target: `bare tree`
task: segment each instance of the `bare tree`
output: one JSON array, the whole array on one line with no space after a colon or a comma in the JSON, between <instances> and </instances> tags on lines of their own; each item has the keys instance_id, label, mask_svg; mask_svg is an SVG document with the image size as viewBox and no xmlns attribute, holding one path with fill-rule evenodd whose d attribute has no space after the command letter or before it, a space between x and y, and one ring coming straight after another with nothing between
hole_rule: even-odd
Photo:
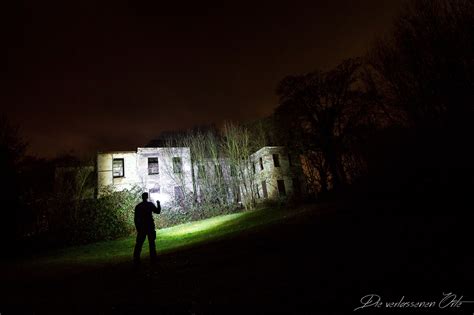
<instances>
[{"instance_id":1,"label":"bare tree","mask_svg":"<svg viewBox=\"0 0 474 315\"><path fill-rule=\"evenodd\" d=\"M83 165L82 166L60 167L55 169L55 190L54 197L57 202L61 204L68 205L68 212L73 220L78 220L77 214L84 199L94 197L92 179L95 167Z\"/></svg>"},{"instance_id":2,"label":"bare tree","mask_svg":"<svg viewBox=\"0 0 474 315\"><path fill-rule=\"evenodd\" d=\"M197 198L203 206L224 206L228 205L228 190L229 184L227 168L227 164L221 148L219 136L212 132L200 133L202 132L196 132L188 135L187 142L191 150L196 187Z\"/></svg>"},{"instance_id":3,"label":"bare tree","mask_svg":"<svg viewBox=\"0 0 474 315\"><path fill-rule=\"evenodd\" d=\"M383 93L390 104L403 110L406 114L411 126L423 127L442 127L446 125L457 125L461 120L467 123L472 116L472 108L474 84L474 43L474 2L469 0L416 0L407 3L401 13L395 21L393 29L386 37L377 41L369 55L368 60L383 79Z\"/></svg>"},{"instance_id":4,"label":"bare tree","mask_svg":"<svg viewBox=\"0 0 474 315\"><path fill-rule=\"evenodd\" d=\"M251 209L255 206L258 192L257 193L256 176L254 166L254 162L251 158L251 154L255 152L258 149L265 145L264 138L261 134L252 135L248 129L233 123L228 122L224 125L223 132L223 137L224 139L222 145L230 166L236 175L232 177L232 187L235 189L240 189L242 194L242 200L243 204L246 209Z\"/></svg>"},{"instance_id":5,"label":"bare tree","mask_svg":"<svg viewBox=\"0 0 474 315\"><path fill-rule=\"evenodd\" d=\"M377 42L367 58L379 78L380 90L387 104L405 115L407 128L402 129L387 147L385 151L394 150L390 154L390 159L397 155L397 162L384 168L398 170L390 173L392 183L399 182L400 187L410 186L404 181L410 175L410 182L418 185L412 190L443 191L443 195L448 196L450 191L454 196L461 195L458 190L472 186L472 162L473 158L471 146L473 130L474 76L474 0L414 0L407 3L395 21L391 31ZM389 159L380 156L379 162ZM394 176L400 176L396 181Z\"/></svg>"},{"instance_id":6,"label":"bare tree","mask_svg":"<svg viewBox=\"0 0 474 315\"><path fill-rule=\"evenodd\" d=\"M303 75L287 77L280 82L277 92L280 98L280 104L276 111L277 119L282 130L288 131L287 135L292 138L286 141L287 144L296 143L296 151L307 152L314 156L321 154L329 170L333 189L337 188L348 181L344 169L342 157L344 152L343 141L346 129L350 124L354 109L359 105L360 91L357 85L358 81L358 72L361 66L361 61L357 59L351 59L345 61L333 70L326 72L316 71ZM319 177L325 178L323 171Z\"/></svg>"},{"instance_id":7,"label":"bare tree","mask_svg":"<svg viewBox=\"0 0 474 315\"><path fill-rule=\"evenodd\" d=\"M163 155L164 161L160 168L173 187L173 191L170 191L171 194L175 194L175 206L185 209L192 205L195 200L195 196L192 185L193 178L192 166L188 170L187 165L192 161L184 161L188 156L182 154L188 150L189 150L189 140L185 137L170 137L164 141ZM170 187L163 187L163 189L170 189Z\"/></svg>"},{"instance_id":8,"label":"bare tree","mask_svg":"<svg viewBox=\"0 0 474 315\"><path fill-rule=\"evenodd\" d=\"M198 203L200 208L216 209L221 208L235 207L240 199L246 209L252 209L256 204L258 194L257 190L254 163L251 159L251 154L265 145L265 135L263 127L255 128L252 132L244 126L228 122L224 126L221 134L211 130L204 132L193 130L172 139L162 141L165 145L165 155L167 160L172 160L177 148L189 148L191 156L192 172L176 173L173 169L173 164L163 164L163 170L175 185L185 187L187 183L192 182L194 192L186 191L186 204Z\"/></svg>"}]
</instances>

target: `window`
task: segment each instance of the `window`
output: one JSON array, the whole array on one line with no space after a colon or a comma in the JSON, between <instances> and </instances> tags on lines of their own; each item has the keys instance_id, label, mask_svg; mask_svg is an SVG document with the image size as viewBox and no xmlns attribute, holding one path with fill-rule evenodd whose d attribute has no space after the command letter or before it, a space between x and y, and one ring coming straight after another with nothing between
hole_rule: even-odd
<instances>
[{"instance_id":1,"label":"window","mask_svg":"<svg viewBox=\"0 0 474 315\"><path fill-rule=\"evenodd\" d=\"M172 162L173 160L173 173L177 174L182 172L182 161L180 157L173 157Z\"/></svg>"},{"instance_id":2,"label":"window","mask_svg":"<svg viewBox=\"0 0 474 315\"><path fill-rule=\"evenodd\" d=\"M263 162L263 158L261 156L259 159L260 166L260 170L263 170L264 168Z\"/></svg>"},{"instance_id":3,"label":"window","mask_svg":"<svg viewBox=\"0 0 474 315\"><path fill-rule=\"evenodd\" d=\"M252 162L252 169L254 175L256 171L255 163Z\"/></svg>"},{"instance_id":4,"label":"window","mask_svg":"<svg viewBox=\"0 0 474 315\"><path fill-rule=\"evenodd\" d=\"M182 187L180 186L175 186L174 188L175 196L175 200L178 202L183 202L184 200L184 192Z\"/></svg>"},{"instance_id":5,"label":"window","mask_svg":"<svg viewBox=\"0 0 474 315\"><path fill-rule=\"evenodd\" d=\"M268 198L268 194L267 190L266 181L262 181L262 186L263 196L265 199Z\"/></svg>"},{"instance_id":6,"label":"window","mask_svg":"<svg viewBox=\"0 0 474 315\"><path fill-rule=\"evenodd\" d=\"M159 186L155 186L155 187L149 189L149 192L150 194L153 193L159 194L160 192L160 188Z\"/></svg>"},{"instance_id":7,"label":"window","mask_svg":"<svg viewBox=\"0 0 474 315\"><path fill-rule=\"evenodd\" d=\"M203 165L198 165L198 178L200 179L205 178L205 166Z\"/></svg>"},{"instance_id":8,"label":"window","mask_svg":"<svg viewBox=\"0 0 474 315\"><path fill-rule=\"evenodd\" d=\"M156 157L149 157L148 160L148 174L150 175L159 174L159 169L158 158Z\"/></svg>"},{"instance_id":9,"label":"window","mask_svg":"<svg viewBox=\"0 0 474 315\"><path fill-rule=\"evenodd\" d=\"M285 196L286 196L286 191L285 187L284 180L277 180L277 184L280 197Z\"/></svg>"},{"instance_id":10,"label":"window","mask_svg":"<svg viewBox=\"0 0 474 315\"><path fill-rule=\"evenodd\" d=\"M272 155L273 157L274 167L280 167L279 155L278 154L274 154Z\"/></svg>"},{"instance_id":11,"label":"window","mask_svg":"<svg viewBox=\"0 0 474 315\"><path fill-rule=\"evenodd\" d=\"M118 159L113 159L113 164L112 169L114 179L115 178L124 177L124 159L122 158L116 158Z\"/></svg>"}]
</instances>

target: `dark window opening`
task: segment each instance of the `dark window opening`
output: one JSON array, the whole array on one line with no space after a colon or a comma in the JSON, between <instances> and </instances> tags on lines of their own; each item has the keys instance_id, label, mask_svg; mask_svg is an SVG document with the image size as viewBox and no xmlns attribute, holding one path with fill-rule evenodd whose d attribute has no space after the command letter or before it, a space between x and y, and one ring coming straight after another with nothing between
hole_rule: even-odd
<instances>
[{"instance_id":1,"label":"dark window opening","mask_svg":"<svg viewBox=\"0 0 474 315\"><path fill-rule=\"evenodd\" d=\"M263 158L261 156L259 159L260 166L260 170L263 170L264 168L263 162Z\"/></svg>"},{"instance_id":2,"label":"dark window opening","mask_svg":"<svg viewBox=\"0 0 474 315\"><path fill-rule=\"evenodd\" d=\"M152 193L160 193L160 187L158 186L156 186L152 188L149 190L150 195Z\"/></svg>"},{"instance_id":3,"label":"dark window opening","mask_svg":"<svg viewBox=\"0 0 474 315\"><path fill-rule=\"evenodd\" d=\"M277 180L277 184L280 197L281 196L286 196L286 191L285 187L284 180Z\"/></svg>"},{"instance_id":4,"label":"dark window opening","mask_svg":"<svg viewBox=\"0 0 474 315\"><path fill-rule=\"evenodd\" d=\"M113 168L112 166L113 173L113 177L115 178L124 177L124 160L123 158L119 158L117 159L113 159Z\"/></svg>"},{"instance_id":5,"label":"dark window opening","mask_svg":"<svg viewBox=\"0 0 474 315\"><path fill-rule=\"evenodd\" d=\"M152 157L148 158L148 174L150 175L159 174L159 169L158 158L156 157Z\"/></svg>"},{"instance_id":6,"label":"dark window opening","mask_svg":"<svg viewBox=\"0 0 474 315\"><path fill-rule=\"evenodd\" d=\"M267 190L266 181L262 181L262 186L263 196L266 200L268 198L268 194Z\"/></svg>"},{"instance_id":7,"label":"dark window opening","mask_svg":"<svg viewBox=\"0 0 474 315\"><path fill-rule=\"evenodd\" d=\"M274 154L272 155L273 157L274 167L280 167L280 163L279 156L278 154Z\"/></svg>"},{"instance_id":8,"label":"dark window opening","mask_svg":"<svg viewBox=\"0 0 474 315\"><path fill-rule=\"evenodd\" d=\"M180 157L173 157L172 162L173 160L173 173L177 174L182 172L182 161Z\"/></svg>"},{"instance_id":9,"label":"dark window opening","mask_svg":"<svg viewBox=\"0 0 474 315\"><path fill-rule=\"evenodd\" d=\"M256 170L255 163L252 162L252 166L253 174L255 174Z\"/></svg>"}]
</instances>

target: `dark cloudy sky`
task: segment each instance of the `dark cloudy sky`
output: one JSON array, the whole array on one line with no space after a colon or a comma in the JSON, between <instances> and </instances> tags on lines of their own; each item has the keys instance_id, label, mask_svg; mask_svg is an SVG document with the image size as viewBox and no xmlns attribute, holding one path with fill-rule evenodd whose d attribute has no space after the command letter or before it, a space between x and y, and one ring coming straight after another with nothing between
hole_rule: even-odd
<instances>
[{"instance_id":1,"label":"dark cloudy sky","mask_svg":"<svg viewBox=\"0 0 474 315\"><path fill-rule=\"evenodd\" d=\"M264 2L221 1L217 3L173 1L117 1L112 2L90 1L13 1L2 13L3 42L8 58L1 98L2 110L12 120L20 124L24 136L29 142L29 153L41 156L51 156L71 150L81 154L113 149L135 149L165 130L181 129L203 124L220 123L225 120L245 121L267 116L276 106L275 86L285 75L332 67L346 58L363 54L375 36L384 34L402 3L397 0L355 0Z\"/></svg>"}]
</instances>

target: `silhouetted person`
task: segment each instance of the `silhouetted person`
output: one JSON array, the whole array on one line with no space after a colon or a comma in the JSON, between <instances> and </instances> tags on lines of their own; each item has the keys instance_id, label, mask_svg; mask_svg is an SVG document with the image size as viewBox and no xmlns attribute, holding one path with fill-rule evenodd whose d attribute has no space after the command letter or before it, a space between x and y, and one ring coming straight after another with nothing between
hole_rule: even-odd
<instances>
[{"instance_id":1,"label":"silhouetted person","mask_svg":"<svg viewBox=\"0 0 474 315\"><path fill-rule=\"evenodd\" d=\"M155 226L153 218L153 213L159 214L161 210L160 202L157 200L157 206L150 202L148 202L148 193L142 193L142 202L138 204L135 208L134 216L134 220L137 231L137 235L136 242L134 250L134 263L137 264L140 262L140 256L142 248L144 242L146 237L148 238L150 257L152 261L156 261L156 254L155 241L156 237Z\"/></svg>"}]
</instances>

